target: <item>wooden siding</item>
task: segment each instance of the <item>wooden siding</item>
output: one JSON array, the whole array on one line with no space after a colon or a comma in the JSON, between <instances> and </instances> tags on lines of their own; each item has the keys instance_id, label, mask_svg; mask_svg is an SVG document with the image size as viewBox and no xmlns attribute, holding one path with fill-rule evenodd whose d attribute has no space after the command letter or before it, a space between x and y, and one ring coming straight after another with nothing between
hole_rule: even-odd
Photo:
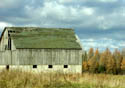
<instances>
[{"instance_id":1,"label":"wooden siding","mask_svg":"<svg viewBox=\"0 0 125 88\"><path fill-rule=\"evenodd\" d=\"M8 46L8 31L6 30L5 29L4 34L1 35L0 46L0 51L5 51L5 46L9 47Z\"/></svg>"},{"instance_id":2,"label":"wooden siding","mask_svg":"<svg viewBox=\"0 0 125 88\"><path fill-rule=\"evenodd\" d=\"M11 57L11 52L7 50L5 51L0 51L0 65L6 65L11 64L11 60L12 62Z\"/></svg>"},{"instance_id":3,"label":"wooden siding","mask_svg":"<svg viewBox=\"0 0 125 88\"><path fill-rule=\"evenodd\" d=\"M0 52L0 65L10 64L15 65L81 65L82 63L82 50L73 50L57 49L17 49L19 50L12 51L8 51Z\"/></svg>"}]
</instances>

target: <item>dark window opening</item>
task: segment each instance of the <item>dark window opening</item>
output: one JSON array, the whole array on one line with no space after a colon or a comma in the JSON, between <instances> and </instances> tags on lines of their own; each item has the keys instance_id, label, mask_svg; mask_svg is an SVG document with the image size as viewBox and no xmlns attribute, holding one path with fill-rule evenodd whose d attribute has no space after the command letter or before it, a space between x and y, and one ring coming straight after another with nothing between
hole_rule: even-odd
<instances>
[{"instance_id":1,"label":"dark window opening","mask_svg":"<svg viewBox=\"0 0 125 88\"><path fill-rule=\"evenodd\" d=\"M33 68L37 68L37 65L33 65Z\"/></svg>"},{"instance_id":2,"label":"dark window opening","mask_svg":"<svg viewBox=\"0 0 125 88\"><path fill-rule=\"evenodd\" d=\"M9 30L8 33L11 33L13 31Z\"/></svg>"},{"instance_id":3,"label":"dark window opening","mask_svg":"<svg viewBox=\"0 0 125 88\"><path fill-rule=\"evenodd\" d=\"M13 31L13 33L16 33L16 31Z\"/></svg>"},{"instance_id":4,"label":"dark window opening","mask_svg":"<svg viewBox=\"0 0 125 88\"><path fill-rule=\"evenodd\" d=\"M8 50L11 50L11 38L9 38L8 41Z\"/></svg>"},{"instance_id":5,"label":"dark window opening","mask_svg":"<svg viewBox=\"0 0 125 88\"><path fill-rule=\"evenodd\" d=\"M9 30L8 32L11 33L15 33L16 31Z\"/></svg>"},{"instance_id":6,"label":"dark window opening","mask_svg":"<svg viewBox=\"0 0 125 88\"><path fill-rule=\"evenodd\" d=\"M10 32L13 32L11 31L7 31L9 32L8 35L8 50L11 50L11 43Z\"/></svg>"},{"instance_id":7,"label":"dark window opening","mask_svg":"<svg viewBox=\"0 0 125 88\"><path fill-rule=\"evenodd\" d=\"M6 69L9 70L9 65L8 66L7 64Z\"/></svg>"},{"instance_id":8,"label":"dark window opening","mask_svg":"<svg viewBox=\"0 0 125 88\"><path fill-rule=\"evenodd\" d=\"M64 68L68 68L68 65L64 65Z\"/></svg>"},{"instance_id":9,"label":"dark window opening","mask_svg":"<svg viewBox=\"0 0 125 88\"><path fill-rule=\"evenodd\" d=\"M8 32L8 37L10 37L10 34Z\"/></svg>"},{"instance_id":10,"label":"dark window opening","mask_svg":"<svg viewBox=\"0 0 125 88\"><path fill-rule=\"evenodd\" d=\"M52 65L48 65L48 68L53 68L53 66Z\"/></svg>"}]
</instances>

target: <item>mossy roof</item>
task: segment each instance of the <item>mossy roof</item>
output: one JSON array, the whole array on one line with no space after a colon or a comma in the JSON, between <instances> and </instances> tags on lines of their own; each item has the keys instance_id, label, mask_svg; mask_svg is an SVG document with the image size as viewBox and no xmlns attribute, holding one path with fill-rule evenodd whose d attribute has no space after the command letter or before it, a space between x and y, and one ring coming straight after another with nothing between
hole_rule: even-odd
<instances>
[{"instance_id":1,"label":"mossy roof","mask_svg":"<svg viewBox=\"0 0 125 88\"><path fill-rule=\"evenodd\" d=\"M14 42L14 46L15 44L16 48L62 48L73 49L71 48L76 49L81 49L80 45L76 40L75 34L73 29L59 28L46 28L30 27L9 27L6 29L10 30L10 36L13 40Z\"/></svg>"}]
</instances>

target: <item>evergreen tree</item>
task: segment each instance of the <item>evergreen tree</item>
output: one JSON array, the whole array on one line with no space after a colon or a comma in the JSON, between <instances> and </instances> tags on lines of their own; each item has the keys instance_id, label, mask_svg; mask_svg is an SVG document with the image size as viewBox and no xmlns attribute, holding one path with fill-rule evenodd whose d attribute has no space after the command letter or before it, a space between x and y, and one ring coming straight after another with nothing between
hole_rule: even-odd
<instances>
[{"instance_id":1,"label":"evergreen tree","mask_svg":"<svg viewBox=\"0 0 125 88\"><path fill-rule=\"evenodd\" d=\"M87 58L87 53L86 50L83 56L83 61L87 61L88 57Z\"/></svg>"},{"instance_id":2,"label":"evergreen tree","mask_svg":"<svg viewBox=\"0 0 125 88\"><path fill-rule=\"evenodd\" d=\"M83 56L83 65L82 63L83 67L83 71L88 71L88 67L87 58L87 53L86 50Z\"/></svg>"}]
</instances>

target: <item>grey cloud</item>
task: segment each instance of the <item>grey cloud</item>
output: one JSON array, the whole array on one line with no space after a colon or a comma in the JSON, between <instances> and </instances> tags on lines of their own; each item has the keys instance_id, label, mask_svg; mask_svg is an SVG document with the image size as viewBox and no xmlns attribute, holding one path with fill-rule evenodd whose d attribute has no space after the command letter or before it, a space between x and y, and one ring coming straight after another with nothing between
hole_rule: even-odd
<instances>
[{"instance_id":1,"label":"grey cloud","mask_svg":"<svg viewBox=\"0 0 125 88\"><path fill-rule=\"evenodd\" d=\"M76 3L76 1L74 0L69 0L68 3L72 4L70 6L69 6L64 3L60 3L59 1L45 0L37 0L39 1L33 0L24 0L26 1L21 0L19 6L15 8L4 9L0 10L1 15L0 13L1 18L0 21L5 21L13 24L20 25L26 25L30 24L42 26L50 25L50 27L53 26L58 26L62 24L64 27L64 25L67 27L72 27L77 28L75 27L83 28L87 26L98 27L101 29L108 29L115 25L116 26L117 19L123 23L124 23L124 20L122 20L124 16L120 16L122 15L117 13L122 13L119 10L122 5L121 6L121 2L119 2L116 0L106 1L108 0L104 0L98 1L100 0L95 0L94 2L89 0L80 0ZM73 4L78 4L78 5L82 2L82 3L80 6L76 6L76 8ZM61 0L62 2L66 2L68 1L66 0ZM111 9L110 13L108 13L109 9ZM121 26L120 22L118 23L118 27L119 25ZM18 4L19 2L15 2L16 5L16 3ZM121 20L120 20L119 19L119 15L120 17ZM94 6L95 4L95 8ZM107 9L108 7L108 11ZM116 16L115 14L116 12ZM101 16L101 20L100 18ZM111 7L113 8L110 8Z\"/></svg>"},{"instance_id":2,"label":"grey cloud","mask_svg":"<svg viewBox=\"0 0 125 88\"><path fill-rule=\"evenodd\" d=\"M78 35L79 33L79 37L82 39L85 39L90 38L88 39L92 38L95 39L106 38L118 40L124 40L125 42L125 36L124 38L125 30L125 29L121 27L116 27L118 28L114 28L107 30L100 30L97 28L93 29L95 28L88 28L75 30Z\"/></svg>"}]
</instances>

